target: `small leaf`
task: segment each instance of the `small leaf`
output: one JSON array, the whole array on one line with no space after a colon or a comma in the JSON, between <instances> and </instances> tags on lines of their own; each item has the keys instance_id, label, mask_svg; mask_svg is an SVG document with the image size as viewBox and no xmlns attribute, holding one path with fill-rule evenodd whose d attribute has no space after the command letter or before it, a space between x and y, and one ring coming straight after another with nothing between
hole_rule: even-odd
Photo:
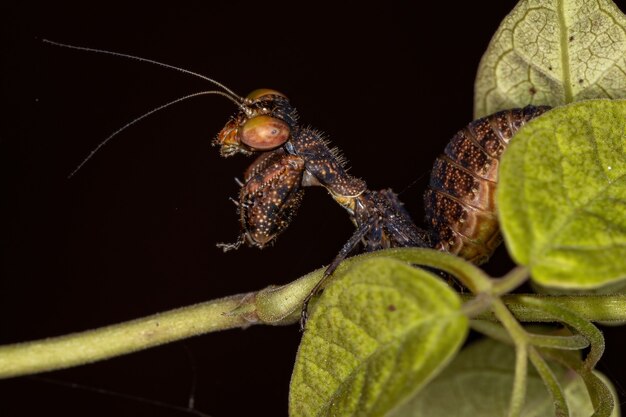
<instances>
[{"instance_id":1,"label":"small leaf","mask_svg":"<svg viewBox=\"0 0 626 417\"><path fill-rule=\"evenodd\" d=\"M354 266L345 276L329 285L320 299L308 323L298 353L292 378L289 406L291 416L383 416L436 375L448 362L464 341L468 327L468 320L460 311L461 300L448 286L431 273L389 258L378 258L364 261Z\"/></svg>"},{"instance_id":2,"label":"small leaf","mask_svg":"<svg viewBox=\"0 0 626 417\"><path fill-rule=\"evenodd\" d=\"M502 230L509 250L516 262L530 267L533 279L543 286L576 289L596 288L626 278L626 100L593 100L555 109L532 121L518 132L503 156L497 199Z\"/></svg>"},{"instance_id":3,"label":"small leaf","mask_svg":"<svg viewBox=\"0 0 626 417\"><path fill-rule=\"evenodd\" d=\"M501 24L491 41L480 63L475 84L474 109L477 118L500 110L534 104L557 106L589 98L626 98L626 17L611 0L521 0Z\"/></svg>"},{"instance_id":4,"label":"small leaf","mask_svg":"<svg viewBox=\"0 0 626 417\"><path fill-rule=\"evenodd\" d=\"M499 417L507 415L514 376L515 353L512 347L489 339L485 339L474 343L461 352L444 371L408 402L389 416L391 417ZM583 381L577 374L553 362L548 362L564 391L565 397L572 417L587 417L592 415L593 409L590 398ZM526 401L521 415L528 417L554 417L554 410L550 396L540 377L533 368L529 368ZM617 406L611 417L619 417L619 411ZM613 395L617 399L614 389L612 389ZM600 375L605 382L609 381Z\"/></svg>"}]
</instances>

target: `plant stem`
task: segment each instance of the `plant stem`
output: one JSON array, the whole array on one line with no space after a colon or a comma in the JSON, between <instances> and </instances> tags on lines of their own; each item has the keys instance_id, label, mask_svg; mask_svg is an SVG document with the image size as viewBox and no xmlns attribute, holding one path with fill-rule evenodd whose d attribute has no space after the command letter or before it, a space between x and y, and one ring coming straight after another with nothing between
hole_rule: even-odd
<instances>
[{"instance_id":1,"label":"plant stem","mask_svg":"<svg viewBox=\"0 0 626 417\"><path fill-rule=\"evenodd\" d=\"M471 319L472 318L479 316L489 309L494 298L487 293L479 293L476 297L470 298L464 302L461 309L464 315Z\"/></svg>"},{"instance_id":2,"label":"plant stem","mask_svg":"<svg viewBox=\"0 0 626 417\"><path fill-rule=\"evenodd\" d=\"M244 328L254 324L279 325L291 324L298 321L302 302L321 277L325 269L318 269L289 284L279 287L269 287L260 291L232 296L161 313L97 329L36 341L0 346L0 378L4 378L55 370L106 359L163 344L206 333L233 328ZM464 276L467 283L475 289L491 289L491 280L479 269L448 254L431 250L410 248L379 251L349 258L338 267L333 276L340 276L356 262L377 257L388 257L439 268L445 263L447 271ZM590 321L626 321L626 295L586 296L533 296L529 297L548 300L553 304L563 307ZM506 295L501 298L517 319L524 322L554 321L550 316L524 305L519 295ZM487 307L491 301L491 296L465 306L473 314ZM497 320L492 313L480 313L475 318L485 320ZM464 295L464 301L473 300L472 296Z\"/></svg>"},{"instance_id":3,"label":"plant stem","mask_svg":"<svg viewBox=\"0 0 626 417\"><path fill-rule=\"evenodd\" d=\"M249 294L243 294L186 307L92 330L29 342L0 346L0 377L5 378L65 368L109 358L154 346L212 331L238 327L244 327L250 324L245 315L234 315L224 314L239 307Z\"/></svg>"},{"instance_id":4,"label":"plant stem","mask_svg":"<svg viewBox=\"0 0 626 417\"><path fill-rule=\"evenodd\" d=\"M580 350L589 346L589 341L580 335L561 336L557 335L529 333L528 334L528 343L534 347L549 348L565 350ZM482 320L471 320L470 324L471 328L493 339L500 341L504 343L513 344L513 341L505 329L499 323Z\"/></svg>"},{"instance_id":5,"label":"plant stem","mask_svg":"<svg viewBox=\"0 0 626 417\"><path fill-rule=\"evenodd\" d=\"M521 266L517 266L503 277L499 279L493 279L493 295L497 295L495 296L506 294L512 291L521 285L528 280L529 276L529 271L527 267Z\"/></svg>"},{"instance_id":6,"label":"plant stem","mask_svg":"<svg viewBox=\"0 0 626 417\"><path fill-rule=\"evenodd\" d=\"M406 248L394 248L363 255L364 256L378 254L418 265L431 267L439 269L452 275L458 280L474 294L486 293L490 293L492 288L492 279L482 270L476 266L456 256L444 252L428 249Z\"/></svg>"},{"instance_id":7,"label":"plant stem","mask_svg":"<svg viewBox=\"0 0 626 417\"><path fill-rule=\"evenodd\" d=\"M578 372L583 379L588 390L594 407L594 413L592 417L610 417L615 406L614 400L610 390L606 384L595 374L591 370L579 369Z\"/></svg>"},{"instance_id":8,"label":"plant stem","mask_svg":"<svg viewBox=\"0 0 626 417\"><path fill-rule=\"evenodd\" d=\"M156 314L142 318L100 328L36 341L0 346L0 378L6 378L65 368L102 360L201 334L234 328L244 328L254 324L282 325L297 322L302 301L321 276L322 269L306 275L290 284L282 287L270 287L260 291L236 295Z\"/></svg>"},{"instance_id":9,"label":"plant stem","mask_svg":"<svg viewBox=\"0 0 626 417\"><path fill-rule=\"evenodd\" d=\"M594 413L591 417L610 417L615 407L614 395L604 381L594 371L587 369L586 365L579 359L578 355L572 355L571 352L558 351L551 349L541 349L542 356L549 358L573 370L582 378L590 396L594 409Z\"/></svg>"},{"instance_id":10,"label":"plant stem","mask_svg":"<svg viewBox=\"0 0 626 417\"><path fill-rule=\"evenodd\" d=\"M599 361L605 349L605 342L602 334L592 323L567 309L548 301L528 296L524 296L519 299L524 304L541 312L548 316L573 328L589 341L591 348L584 363L587 370L591 371Z\"/></svg>"},{"instance_id":11,"label":"plant stem","mask_svg":"<svg viewBox=\"0 0 626 417\"><path fill-rule=\"evenodd\" d=\"M259 291L236 295L198 304L96 329L46 339L0 346L0 379L72 367L118 356L206 333L235 328L245 328L253 324L282 325L295 323L299 318L302 302L322 276L324 269L318 269L286 285L279 287L272 286ZM347 259L336 270L334 276L340 276L355 263L363 259L384 256L384 250Z\"/></svg>"},{"instance_id":12,"label":"plant stem","mask_svg":"<svg viewBox=\"0 0 626 417\"><path fill-rule=\"evenodd\" d=\"M613 322L618 323L626 320L626 294L618 294L590 296L585 295L579 296L574 295L560 296L509 294L501 297L502 300L517 319L523 322L554 322L553 317L544 313L531 308L522 302L523 297L531 297L538 300L548 300L552 305L556 305L566 309L589 321L598 322ZM496 320L495 316L490 312L486 312L472 318L492 321ZM475 298L470 295L461 295L462 299L465 301Z\"/></svg>"},{"instance_id":13,"label":"plant stem","mask_svg":"<svg viewBox=\"0 0 626 417\"><path fill-rule=\"evenodd\" d=\"M514 380L508 417L517 417L521 415L526 393L527 383L528 347L528 340L526 332L500 299L494 299L492 303L492 309L495 315L507 331L515 346L516 358Z\"/></svg>"},{"instance_id":14,"label":"plant stem","mask_svg":"<svg viewBox=\"0 0 626 417\"><path fill-rule=\"evenodd\" d=\"M529 357L533 365L539 374L550 393L555 407L555 417L565 417L569 416L568 408L563 390L554 374L549 366L542 356L537 351L532 345L529 350Z\"/></svg>"}]
</instances>

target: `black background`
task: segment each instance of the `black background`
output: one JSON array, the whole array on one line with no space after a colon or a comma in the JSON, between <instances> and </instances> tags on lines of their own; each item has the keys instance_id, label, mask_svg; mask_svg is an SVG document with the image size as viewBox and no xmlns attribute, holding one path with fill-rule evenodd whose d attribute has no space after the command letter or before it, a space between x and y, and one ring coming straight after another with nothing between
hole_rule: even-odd
<instances>
[{"instance_id":1,"label":"black background","mask_svg":"<svg viewBox=\"0 0 626 417\"><path fill-rule=\"evenodd\" d=\"M171 63L213 77L243 95L256 88L271 87L286 93L300 112L302 122L324 130L349 158L353 174L365 178L372 189L391 187L400 194L415 219L423 218L421 196L427 183L430 165L452 134L472 119L473 83L478 62L498 24L515 2L482 0L471 2L383 2L373 7L360 2L188 2L169 7L131 2L123 6L108 2L0 5L2 24L2 217L2 268L0 284L0 343L11 343L89 329L227 295L285 283L330 261L353 230L346 214L319 189L309 190L298 217L273 247L262 251L246 248L223 254L214 243L234 240L238 232L237 214L228 199L238 191L232 177L240 176L250 160L243 157L222 159L209 143L235 110L231 103L219 97L197 98L155 115L119 135L70 181L65 177L99 141L131 119L164 102L208 87L201 80L138 62L42 45L41 38L127 53ZM212 334L91 365L45 375L49 377L181 405L186 403L193 372L198 373L197 408L213 416L286 415L290 373L300 336L296 326L278 328L258 327ZM50 415L183 415L172 410L25 378L0 382L0 416ZM600 367L624 393L619 381L626 381L622 358L626 344L620 328L607 328L607 352ZM488 270L501 275L512 266L501 251Z\"/></svg>"}]
</instances>

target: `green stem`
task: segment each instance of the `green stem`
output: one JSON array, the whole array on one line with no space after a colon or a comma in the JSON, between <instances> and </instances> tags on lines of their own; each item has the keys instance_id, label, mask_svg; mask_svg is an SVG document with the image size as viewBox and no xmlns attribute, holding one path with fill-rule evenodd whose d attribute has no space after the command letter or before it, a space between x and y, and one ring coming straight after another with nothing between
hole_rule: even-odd
<instances>
[{"instance_id":1,"label":"green stem","mask_svg":"<svg viewBox=\"0 0 626 417\"><path fill-rule=\"evenodd\" d=\"M560 349L563 350L580 350L589 346L587 339L579 335L563 336L541 334L527 333L528 340L529 344L536 347ZM512 340L508 333L500 324L483 320L473 320L469 323L473 329L491 338L505 343L512 344Z\"/></svg>"},{"instance_id":2,"label":"green stem","mask_svg":"<svg viewBox=\"0 0 626 417\"><path fill-rule=\"evenodd\" d=\"M613 322L618 323L626 320L626 294L619 294L588 296L586 295L560 296L538 295L533 294L529 296L538 300L549 300L550 304L562 307L579 316L587 320L597 322ZM527 297L530 295L514 294L510 294L500 297L517 319L523 322L555 322L552 317L536 309L530 307L522 302L523 297ZM496 320L494 315L489 312L485 312L473 318L493 321ZM470 295L461 295L461 298L465 301L475 298Z\"/></svg>"},{"instance_id":3,"label":"green stem","mask_svg":"<svg viewBox=\"0 0 626 417\"><path fill-rule=\"evenodd\" d=\"M555 417L566 417L570 415L563 391L556 377L547 363L534 347L530 347L529 352L529 357L533 365L539 374L550 393L555 407Z\"/></svg>"},{"instance_id":4,"label":"green stem","mask_svg":"<svg viewBox=\"0 0 626 417\"><path fill-rule=\"evenodd\" d=\"M302 301L321 276L323 270L318 270L282 287L271 287L260 291L227 297L92 330L29 342L0 346L0 378L6 378L65 368L98 361L206 333L233 328L244 328L254 324L281 325L295 323L298 319Z\"/></svg>"},{"instance_id":5,"label":"green stem","mask_svg":"<svg viewBox=\"0 0 626 417\"><path fill-rule=\"evenodd\" d=\"M254 324L285 325L297 322L303 300L322 276L324 269L318 269L287 285L219 299L97 329L36 341L0 346L0 378L5 378L65 368L102 360L205 333L234 328L244 328ZM480 297L461 296L466 300L476 300L463 306L470 313L483 320L497 320L492 313L479 312L488 307L493 297L483 294L490 293L492 286L490 278L477 268L451 255L431 250L410 248L379 251L358 256L345 260L336 270L334 276L340 276L356 262L377 257L389 257L441 269L457 276L463 276L464 282L474 290L485 289ZM610 295L606 296L532 296L565 308L590 321L626 321L626 295ZM518 320L526 322L539 321L554 321L551 317L524 304L517 295L507 295L502 298Z\"/></svg>"},{"instance_id":6,"label":"green stem","mask_svg":"<svg viewBox=\"0 0 626 417\"><path fill-rule=\"evenodd\" d=\"M463 314L469 318L473 318L478 316L482 314L489 309L492 303L493 299L488 293L480 293L475 297L468 300L464 302L462 306L462 310Z\"/></svg>"},{"instance_id":7,"label":"green stem","mask_svg":"<svg viewBox=\"0 0 626 417\"><path fill-rule=\"evenodd\" d=\"M485 293L490 293L492 288L492 279L482 270L476 266L458 257L448 253L429 249L409 248L394 248L363 255L364 256L378 254L378 256L390 257L418 265L436 268L448 273L455 277L458 280L474 294Z\"/></svg>"},{"instance_id":8,"label":"green stem","mask_svg":"<svg viewBox=\"0 0 626 417\"><path fill-rule=\"evenodd\" d=\"M521 266L517 266L503 277L499 279L493 279L493 294L497 296L509 293L527 281L529 277L529 271L527 267Z\"/></svg>"},{"instance_id":9,"label":"green stem","mask_svg":"<svg viewBox=\"0 0 626 417\"><path fill-rule=\"evenodd\" d=\"M0 346L0 377L5 378L65 368L109 358L177 340L212 331L245 326L255 319L251 316L226 314L241 305L250 294L242 294L149 316L135 320L78 333L29 342Z\"/></svg>"},{"instance_id":10,"label":"green stem","mask_svg":"<svg viewBox=\"0 0 626 417\"><path fill-rule=\"evenodd\" d=\"M476 319L470 321L470 327L474 330L490 338L498 341L504 343L512 345L513 341L508 333L503 326L498 323L484 320L474 320Z\"/></svg>"},{"instance_id":11,"label":"green stem","mask_svg":"<svg viewBox=\"0 0 626 417\"><path fill-rule=\"evenodd\" d=\"M515 374L508 417L517 417L521 415L526 393L528 354L528 340L526 332L500 299L494 299L492 303L492 308L495 315L507 331L515 346L516 350Z\"/></svg>"},{"instance_id":12,"label":"green stem","mask_svg":"<svg viewBox=\"0 0 626 417\"><path fill-rule=\"evenodd\" d=\"M592 371L582 369L584 370L579 370L579 374L583 379L588 390L594 407L594 413L591 417L610 417L615 406L614 400L610 390L606 384Z\"/></svg>"},{"instance_id":13,"label":"green stem","mask_svg":"<svg viewBox=\"0 0 626 417\"><path fill-rule=\"evenodd\" d=\"M614 397L606 383L593 371L588 369L584 363L572 352L557 351L550 349L541 349L543 355L573 370L582 378L590 396L594 410L592 417L610 417L615 407Z\"/></svg>"},{"instance_id":14,"label":"green stem","mask_svg":"<svg viewBox=\"0 0 626 417\"><path fill-rule=\"evenodd\" d=\"M580 350L589 346L587 339L579 335L563 336L545 335L529 333L529 342L532 346L565 350Z\"/></svg>"},{"instance_id":15,"label":"green stem","mask_svg":"<svg viewBox=\"0 0 626 417\"><path fill-rule=\"evenodd\" d=\"M526 343L520 343L516 345L516 354L515 371L513 387L512 391L508 416L511 417L516 417L520 416L524 405L527 388L528 346Z\"/></svg>"},{"instance_id":16,"label":"green stem","mask_svg":"<svg viewBox=\"0 0 626 417\"><path fill-rule=\"evenodd\" d=\"M567 309L545 300L543 300L528 296L523 296L518 300L525 305L534 308L559 321L573 328L589 341L591 348L584 363L587 370L593 369L603 354L605 347L604 339L602 334L594 325L584 318L579 316Z\"/></svg>"},{"instance_id":17,"label":"green stem","mask_svg":"<svg viewBox=\"0 0 626 417\"><path fill-rule=\"evenodd\" d=\"M323 275L324 269L318 269L289 284L279 287L270 287L259 291L223 298L93 330L29 342L0 346L0 379L70 367L98 361L206 333L233 328L244 328L254 324L279 325L292 324L298 320L303 301ZM341 263L333 276L340 276L356 262L375 257L389 257L436 267L450 262L453 266L449 269L472 275L481 270L451 255L432 250L414 249L380 251L353 257Z\"/></svg>"}]
</instances>

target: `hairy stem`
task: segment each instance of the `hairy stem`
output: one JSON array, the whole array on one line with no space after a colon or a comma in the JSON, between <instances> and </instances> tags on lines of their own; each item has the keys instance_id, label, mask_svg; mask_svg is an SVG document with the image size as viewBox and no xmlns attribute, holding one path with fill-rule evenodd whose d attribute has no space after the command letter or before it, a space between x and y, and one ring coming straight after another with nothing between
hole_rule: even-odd
<instances>
[{"instance_id":1,"label":"hairy stem","mask_svg":"<svg viewBox=\"0 0 626 417\"><path fill-rule=\"evenodd\" d=\"M413 248L394 248L372 253L372 254L378 254L422 266L437 268L452 275L458 280L474 294L485 293L490 293L492 288L492 279L482 270L476 266L456 256L447 253L434 250L419 249Z\"/></svg>"},{"instance_id":2,"label":"hairy stem","mask_svg":"<svg viewBox=\"0 0 626 417\"><path fill-rule=\"evenodd\" d=\"M527 267L521 266L517 266L503 277L500 279L493 279L493 294L497 296L498 295L502 295L508 293L512 291L521 285L528 280L529 276L529 271Z\"/></svg>"},{"instance_id":3,"label":"hairy stem","mask_svg":"<svg viewBox=\"0 0 626 417\"><path fill-rule=\"evenodd\" d=\"M565 324L574 329L587 339L591 345L590 350L584 363L587 370L591 371L599 361L605 349L605 342L602 334L591 322L563 307L554 304L547 301L528 296L524 296L519 299L523 304L536 309L542 312L556 320Z\"/></svg>"},{"instance_id":4,"label":"hairy stem","mask_svg":"<svg viewBox=\"0 0 626 417\"><path fill-rule=\"evenodd\" d=\"M559 296L537 295L509 294L501 297L502 300L518 320L525 322L555 322L554 318L534 308L531 308L523 302L524 297L531 297L537 300L544 300L549 301L551 305L555 305L564 308L577 315L590 321L599 322L612 322L619 323L626 320L626 294L596 295L592 296L586 295ZM472 318L495 321L496 319L492 312L485 312ZM475 297L469 295L461 295L462 299L466 301Z\"/></svg>"},{"instance_id":5,"label":"hairy stem","mask_svg":"<svg viewBox=\"0 0 626 417\"><path fill-rule=\"evenodd\" d=\"M34 341L0 346L0 377L5 378L65 368L88 363L120 355L213 331L246 326L251 323L246 315L231 315L227 313L241 306L250 295L243 294L186 307L88 331Z\"/></svg>"},{"instance_id":6,"label":"hairy stem","mask_svg":"<svg viewBox=\"0 0 626 417\"><path fill-rule=\"evenodd\" d=\"M579 374L583 379L588 390L594 407L594 413L592 417L610 417L613 411L615 404L613 397L609 388L593 371L587 370L579 370Z\"/></svg>"},{"instance_id":7,"label":"hairy stem","mask_svg":"<svg viewBox=\"0 0 626 417\"><path fill-rule=\"evenodd\" d=\"M0 379L66 368L102 360L202 334L233 328L244 328L254 324L282 325L294 323L299 315L299 308L303 299L321 276L322 270L309 274L286 286L280 287L271 287L260 291L236 295L156 314L138 319L87 331L29 342L0 346Z\"/></svg>"},{"instance_id":8,"label":"hairy stem","mask_svg":"<svg viewBox=\"0 0 626 417\"><path fill-rule=\"evenodd\" d=\"M289 284L279 287L269 287L259 291L236 295L156 314L138 319L96 329L46 339L0 346L0 379L72 367L118 356L206 333L235 328L244 328L254 324L278 325L291 324L297 321L303 301L322 276L324 269L318 269ZM382 251L350 258L342 263L335 272L335 276L341 275L357 261L383 255ZM417 250L425 253L428 258L430 250Z\"/></svg>"},{"instance_id":9,"label":"hairy stem","mask_svg":"<svg viewBox=\"0 0 626 417\"><path fill-rule=\"evenodd\" d=\"M527 382L528 348L528 338L526 332L500 299L495 299L492 304L492 308L495 315L507 331L515 346L516 358L514 379L508 417L517 417L521 415L522 410L526 394Z\"/></svg>"},{"instance_id":10,"label":"hairy stem","mask_svg":"<svg viewBox=\"0 0 626 417\"><path fill-rule=\"evenodd\" d=\"M569 416L569 412L564 393L556 377L547 363L532 345L529 350L529 357L533 365L539 374L551 395L555 409L555 417L565 417Z\"/></svg>"},{"instance_id":11,"label":"hairy stem","mask_svg":"<svg viewBox=\"0 0 626 417\"><path fill-rule=\"evenodd\" d=\"M244 328L254 324L277 325L291 324L298 321L302 302L321 277L324 270L320 268L289 284L279 287L271 287L258 291L215 300L157 314L134 320L87 331L35 341L0 346L0 378L4 378L55 370L102 360L198 335L233 328ZM491 282L482 271L448 254L422 249L394 249L370 253L348 259L336 269L334 276L342 276L355 262L376 257L388 257L435 267L463 275L469 284L476 289L483 288L490 290ZM535 299L550 300L550 304L563 307L589 321L626 321L626 295L609 295L605 296L525 296ZM554 321L554 316L530 307L517 295L506 295L501 298L517 320L524 322ZM490 312L478 313L488 307L492 300L483 294L473 303L465 306L474 318L493 321L497 318ZM475 299L469 296L462 296L466 301Z\"/></svg>"},{"instance_id":12,"label":"hairy stem","mask_svg":"<svg viewBox=\"0 0 626 417\"><path fill-rule=\"evenodd\" d=\"M546 334L542 334L528 333L528 341L530 345L537 347L558 349L565 350L580 350L589 346L587 339L580 335L573 335L565 336ZM507 331L500 324L493 322L481 320L472 320L469 325L475 330L493 339L500 341L504 343L513 344L513 342Z\"/></svg>"},{"instance_id":13,"label":"hairy stem","mask_svg":"<svg viewBox=\"0 0 626 417\"><path fill-rule=\"evenodd\" d=\"M577 355L572 355L571 352L558 351L551 349L540 349L542 356L549 358L573 370L582 378L590 396L594 409L594 413L591 417L610 417L615 407L614 397L606 383L592 370L587 369L585 363L581 361Z\"/></svg>"}]
</instances>

